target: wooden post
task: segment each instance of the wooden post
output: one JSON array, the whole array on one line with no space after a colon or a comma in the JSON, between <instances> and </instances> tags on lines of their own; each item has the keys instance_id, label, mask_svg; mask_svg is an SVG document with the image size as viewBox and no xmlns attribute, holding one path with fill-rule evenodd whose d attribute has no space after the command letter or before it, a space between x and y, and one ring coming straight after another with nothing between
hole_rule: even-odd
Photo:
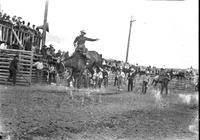
<instances>
[{"instance_id":1,"label":"wooden post","mask_svg":"<svg viewBox=\"0 0 200 140\"><path fill-rule=\"evenodd\" d=\"M20 47L24 49L24 48L16 33L12 27L12 31L14 35L17 40L17 41L20 45Z\"/></svg>"},{"instance_id":2,"label":"wooden post","mask_svg":"<svg viewBox=\"0 0 200 140\"><path fill-rule=\"evenodd\" d=\"M45 7L44 18L43 27L42 40L42 46L45 45L46 40L46 36L47 22L48 8L48 0L46 0Z\"/></svg>"},{"instance_id":3,"label":"wooden post","mask_svg":"<svg viewBox=\"0 0 200 140\"><path fill-rule=\"evenodd\" d=\"M13 41L12 42L13 38L13 33L11 31L10 36L10 45L12 45ZM11 30L12 30L12 29L11 28Z\"/></svg>"},{"instance_id":4,"label":"wooden post","mask_svg":"<svg viewBox=\"0 0 200 140\"><path fill-rule=\"evenodd\" d=\"M30 68L30 72L29 77L30 75L29 84L33 83L32 82L32 70L33 60L34 54L32 49L31 54L31 61Z\"/></svg>"},{"instance_id":5,"label":"wooden post","mask_svg":"<svg viewBox=\"0 0 200 140\"><path fill-rule=\"evenodd\" d=\"M130 42L131 30L132 26L132 22L136 21L137 20L132 20L132 16L131 15L130 25L129 32L128 41L126 54L126 58L125 62L127 63L128 61L129 47Z\"/></svg>"}]
</instances>

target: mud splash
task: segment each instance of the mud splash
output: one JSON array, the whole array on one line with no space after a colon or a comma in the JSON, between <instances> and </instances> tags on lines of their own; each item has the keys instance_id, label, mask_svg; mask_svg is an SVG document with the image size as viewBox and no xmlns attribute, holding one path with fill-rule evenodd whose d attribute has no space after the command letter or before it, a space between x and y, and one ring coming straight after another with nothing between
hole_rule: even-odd
<instances>
[{"instance_id":1,"label":"mud splash","mask_svg":"<svg viewBox=\"0 0 200 140\"><path fill-rule=\"evenodd\" d=\"M159 90L152 90L152 92L151 92L155 100L155 103L158 108L163 108L168 107L169 104L167 102L162 96L163 95L161 95Z\"/></svg>"},{"instance_id":2,"label":"mud splash","mask_svg":"<svg viewBox=\"0 0 200 140\"><path fill-rule=\"evenodd\" d=\"M190 132L191 132L197 135L198 137L199 133L199 124L198 120L199 120L198 112L197 111L196 116L192 121L191 125L189 125L189 128Z\"/></svg>"}]
</instances>

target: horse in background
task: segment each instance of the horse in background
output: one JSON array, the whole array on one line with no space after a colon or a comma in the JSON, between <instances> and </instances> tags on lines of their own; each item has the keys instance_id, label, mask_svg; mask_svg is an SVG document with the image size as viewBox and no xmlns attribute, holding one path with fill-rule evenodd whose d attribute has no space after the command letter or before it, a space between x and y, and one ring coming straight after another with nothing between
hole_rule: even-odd
<instances>
[{"instance_id":1,"label":"horse in background","mask_svg":"<svg viewBox=\"0 0 200 140\"><path fill-rule=\"evenodd\" d=\"M156 75L153 79L151 85L153 85L155 87L158 85L156 84L160 84L160 93L162 94L165 88L166 94L167 96L168 92L168 86L170 79L170 77L166 74L164 75Z\"/></svg>"}]
</instances>

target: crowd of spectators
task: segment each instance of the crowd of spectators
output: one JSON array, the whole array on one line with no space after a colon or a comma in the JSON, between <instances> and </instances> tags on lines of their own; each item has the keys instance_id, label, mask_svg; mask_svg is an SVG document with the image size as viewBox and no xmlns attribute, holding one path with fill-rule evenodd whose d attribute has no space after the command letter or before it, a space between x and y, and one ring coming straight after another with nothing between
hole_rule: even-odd
<instances>
[{"instance_id":1,"label":"crowd of spectators","mask_svg":"<svg viewBox=\"0 0 200 140\"><path fill-rule=\"evenodd\" d=\"M0 31L0 44L2 44L8 48L15 49L22 49L19 47L21 47L19 43L15 37L13 37L11 38L12 29L11 31L12 27L18 36L18 38L21 42L21 43L24 47L23 49L30 51L31 49L30 45L37 47L35 46L40 46L40 41L42 37L42 34L40 30L39 26L34 25L29 22L25 22L22 18L23 17L17 16L15 15L11 17L11 16L5 13L1 13L0 11L0 24L5 26L1 26Z\"/></svg>"},{"instance_id":2,"label":"crowd of spectators","mask_svg":"<svg viewBox=\"0 0 200 140\"><path fill-rule=\"evenodd\" d=\"M6 26L11 27L19 29L22 31L25 31L36 35L41 36L41 31L40 33L39 28L36 27L36 25L32 24L32 26L30 22L27 22L27 23L22 19L23 18L19 16L19 17L15 15L11 18L10 15L9 15L5 13L1 13L0 11L0 23L4 24L2 25L8 25Z\"/></svg>"},{"instance_id":3,"label":"crowd of spectators","mask_svg":"<svg viewBox=\"0 0 200 140\"><path fill-rule=\"evenodd\" d=\"M56 52L54 47L51 43L48 47L47 45L42 46L38 54L39 54L40 58L39 56L38 62L37 60L34 65L36 68L37 77L36 80L37 82L41 82L41 78L43 77L47 77L42 79L46 79L46 80L49 84L54 83L58 80L58 77L62 79L64 75L63 70L64 72L64 66L61 62L61 60L65 58L65 57L69 57L69 53L67 50L67 52L59 50ZM44 66L41 66L42 65ZM42 75L44 76L41 76Z\"/></svg>"}]
</instances>

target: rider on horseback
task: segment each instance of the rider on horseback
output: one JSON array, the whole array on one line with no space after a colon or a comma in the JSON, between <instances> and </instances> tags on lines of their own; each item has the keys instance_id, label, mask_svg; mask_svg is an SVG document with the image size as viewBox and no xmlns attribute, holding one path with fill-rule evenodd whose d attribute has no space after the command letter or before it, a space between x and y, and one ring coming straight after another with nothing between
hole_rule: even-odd
<instances>
[{"instance_id":1,"label":"rider on horseback","mask_svg":"<svg viewBox=\"0 0 200 140\"><path fill-rule=\"evenodd\" d=\"M100 39L96 39L88 38L84 36L86 33L84 30L82 30L80 35L76 37L73 43L76 48L75 51L76 53L76 51L81 53L85 56L88 61L90 58L87 52L88 52L88 50L85 46L85 41L96 41ZM87 63L88 65L88 62Z\"/></svg>"}]
</instances>

